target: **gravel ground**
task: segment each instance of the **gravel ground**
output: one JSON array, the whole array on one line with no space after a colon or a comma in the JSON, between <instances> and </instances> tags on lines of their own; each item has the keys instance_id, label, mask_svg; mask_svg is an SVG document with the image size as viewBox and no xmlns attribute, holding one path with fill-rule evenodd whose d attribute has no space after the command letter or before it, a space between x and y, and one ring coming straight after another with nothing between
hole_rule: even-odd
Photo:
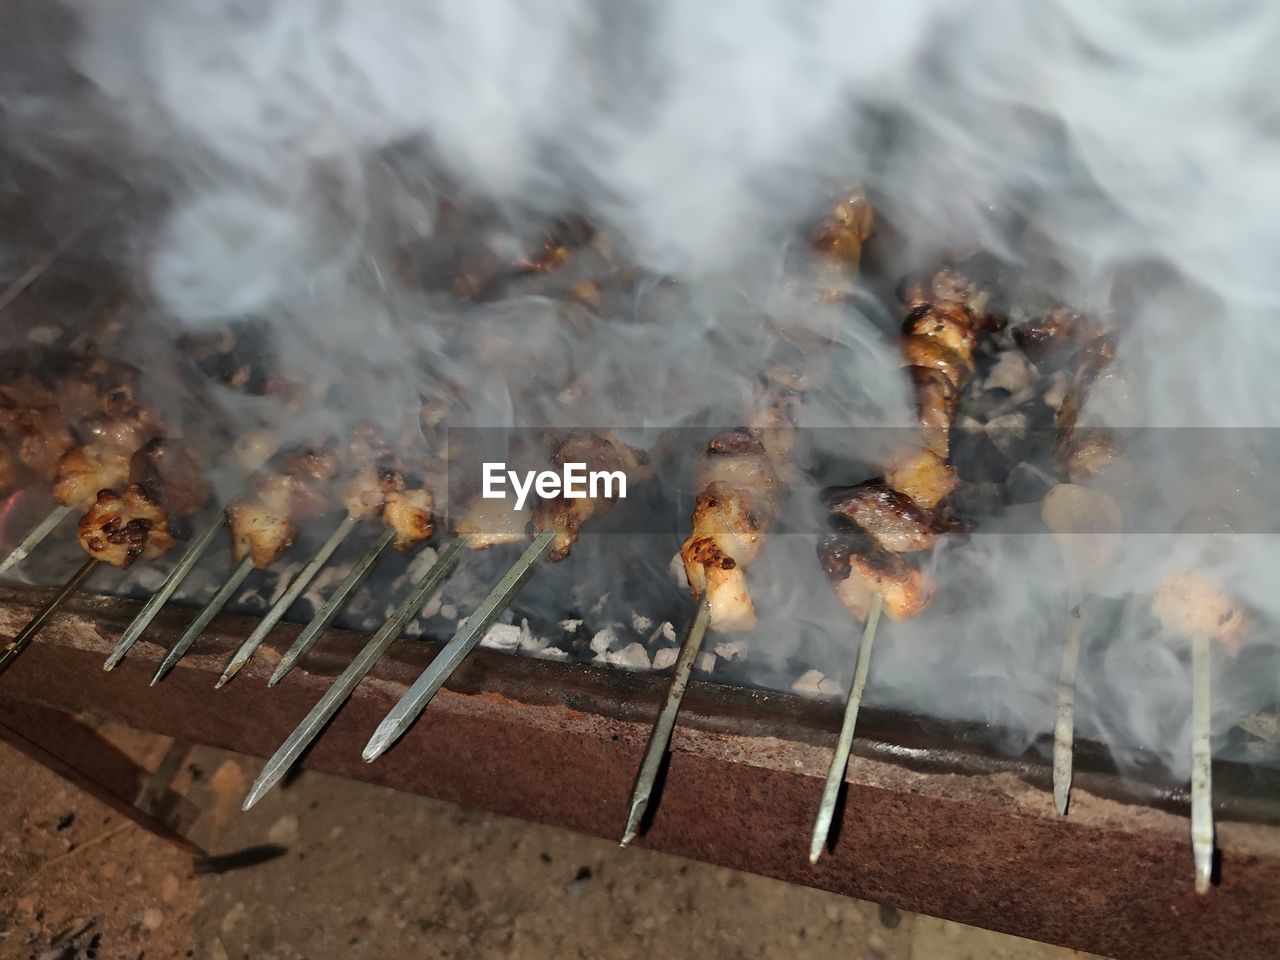
<instances>
[{"instance_id":1,"label":"gravel ground","mask_svg":"<svg viewBox=\"0 0 1280 960\"><path fill-rule=\"evenodd\" d=\"M274 859L220 875L194 876L189 859L5 746L0 748L0 957L39 960L129 960L191 957L212 960L326 960L330 958L589 958L716 957L841 958L845 960L1058 960L1085 955L649 851L619 849L615 843L308 772L243 815L238 806L261 761L204 747L196 749L174 786L199 808L188 835L217 854L272 843L284 851ZM123 728L103 727L100 733L139 762L154 768L168 742Z\"/></svg>"}]
</instances>

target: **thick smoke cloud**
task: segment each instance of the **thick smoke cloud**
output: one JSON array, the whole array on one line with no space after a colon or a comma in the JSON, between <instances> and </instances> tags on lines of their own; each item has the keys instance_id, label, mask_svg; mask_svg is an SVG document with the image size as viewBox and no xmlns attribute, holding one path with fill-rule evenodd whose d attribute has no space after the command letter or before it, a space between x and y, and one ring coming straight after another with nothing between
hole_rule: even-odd
<instances>
[{"instance_id":1,"label":"thick smoke cloud","mask_svg":"<svg viewBox=\"0 0 1280 960\"><path fill-rule=\"evenodd\" d=\"M194 326L255 312L271 316L300 361L385 383L388 408L429 387L420 359L467 384L471 423L582 423L585 406L607 422L664 427L703 409L730 416L765 355L753 323L761 304L786 307L784 239L838 183L866 183L906 265L921 266L944 250L982 247L998 254L1033 296L1112 314L1119 326L1129 394L1098 399L1091 416L1108 424L1158 426L1280 426L1280 396L1270 386L1280 355L1279 130L1275 98L1280 6L1255 0L1214 3L831 2L799 5L779 0L628 5L419 2L189 0L76 4L79 24L69 58L93 89L63 103L15 97L25 130L51 119L27 149L56 159L54 144L90 143L115 152L124 178L164 186L168 211L127 246L142 253L151 290L165 313ZM543 371L566 370L595 387L585 405L538 392L539 375L510 368L510 353L447 355L439 331L461 308L390 288L378 266L400 238L433 230L434 200L445 190L495 203L511 229L490 239L499 250L537 217L578 210L623 238L640 266L684 281L679 293L656 291L659 321L634 324L635 303L571 339L545 302L469 307L473 343L521 318L520 349ZM1028 738L1049 728L1064 575L1052 543L985 536L936 559L941 574L982 592L981 601L902 628L880 654L869 699L1005 723ZM1113 642L1094 658L1101 689L1083 726L1121 747L1151 747L1185 770L1186 663L1143 622L1116 615ZM836 326L829 367L805 414L809 425L911 423L882 309L869 301ZM790 582L770 590L780 633L797 619L837 669L853 629L841 610L814 611ZM1273 540L1253 536L1227 560L1223 577L1254 606L1275 615ZM1119 572L1096 587L1118 603L1196 551L1136 537ZM1275 692L1274 682L1232 674L1221 692L1220 731ZM1160 448L1145 451L1154 475L1164 469ZM1248 518L1246 528L1270 531L1270 519Z\"/></svg>"}]
</instances>

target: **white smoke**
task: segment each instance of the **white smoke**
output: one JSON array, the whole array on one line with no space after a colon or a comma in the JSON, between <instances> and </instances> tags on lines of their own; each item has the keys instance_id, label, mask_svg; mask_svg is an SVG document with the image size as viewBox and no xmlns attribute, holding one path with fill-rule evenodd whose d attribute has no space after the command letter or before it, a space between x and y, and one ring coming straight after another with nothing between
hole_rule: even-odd
<instances>
[{"instance_id":1,"label":"white smoke","mask_svg":"<svg viewBox=\"0 0 1280 960\"><path fill-rule=\"evenodd\" d=\"M738 392L762 359L746 318L777 292L777 277L755 268L779 261L779 242L836 183L862 179L910 265L952 248L992 249L1049 298L1116 314L1134 401L1127 423L1169 426L1280 426L1280 394L1270 387L1280 356L1280 115L1278 111L1280 6L1260 0L1207 3L1088 0L1047 4L926 0L795 4L780 0L631 4L310 0L169 2L76 3L82 26L73 61L130 130L130 155L162 169L172 199L165 224L148 239L150 285L165 309L189 323L270 311L299 339L379 352L385 368L438 345L425 327L442 320L439 305L368 296L370 265L398 235L431 229L430 198L446 186L521 216L577 210L623 237L641 267L688 281L659 324L598 326L586 342L559 341L544 303L530 311L531 349L573 370L595 371L620 415L658 426ZM889 701L997 718L1033 733L1048 728L1061 576L1051 553L987 541L971 552L1012 587L983 601L983 611L902 629L903 642L882 656L880 689ZM1186 732L1155 720L1186 688L1180 660L1149 637L1123 633L1105 655L1109 680L1122 692L1085 722L1117 741L1155 748L1182 767ZM875 325L851 319L836 338L832 364L884 406L868 414L851 389L824 387L813 422L904 422L908 392ZM451 360L478 384L475 406L506 419L528 386L498 358L484 366ZM1271 587L1275 554L1245 549L1232 585L1259 608L1280 615ZM424 323L402 351L385 346L394 315L408 311ZM946 678L992 678L983 704L949 696ZM510 304L474 311L478 331L524 307ZM943 633L965 633L964 658L952 663ZM842 620L824 627L833 636L850 633Z\"/></svg>"}]
</instances>

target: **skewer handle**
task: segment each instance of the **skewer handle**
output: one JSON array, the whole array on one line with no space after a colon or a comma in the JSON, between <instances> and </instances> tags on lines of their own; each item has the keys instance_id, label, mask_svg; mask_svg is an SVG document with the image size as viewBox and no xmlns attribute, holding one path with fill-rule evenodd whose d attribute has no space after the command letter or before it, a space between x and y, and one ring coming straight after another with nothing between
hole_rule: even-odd
<instances>
[{"instance_id":1,"label":"skewer handle","mask_svg":"<svg viewBox=\"0 0 1280 960\"><path fill-rule=\"evenodd\" d=\"M299 635L282 658L268 681L268 686L273 686L284 678L304 655L310 650L347 602L350 596L366 579L376 564L377 559L394 540L396 535L394 529L389 528L384 531L347 575L326 603Z\"/></svg>"},{"instance_id":2,"label":"skewer handle","mask_svg":"<svg viewBox=\"0 0 1280 960\"><path fill-rule=\"evenodd\" d=\"M1192 683L1191 722L1191 833L1195 870L1195 891L1200 894L1207 893L1211 880L1214 845L1214 828L1212 806L1211 685L1212 669L1211 641L1207 635L1200 633L1191 638L1191 679Z\"/></svg>"},{"instance_id":3,"label":"skewer handle","mask_svg":"<svg viewBox=\"0 0 1280 960\"><path fill-rule=\"evenodd\" d=\"M1074 707L1081 637L1083 597L1079 588L1073 586L1068 595L1068 607L1057 687L1057 710L1054 733L1052 779L1055 808L1058 816L1065 816L1068 808L1073 771Z\"/></svg>"},{"instance_id":4,"label":"skewer handle","mask_svg":"<svg viewBox=\"0 0 1280 960\"><path fill-rule=\"evenodd\" d=\"M816 863L827 843L841 786L844 782L857 720L864 691L866 686L877 627L883 604L883 596L876 592L871 598L867 619L859 646L854 676L845 709L841 730L833 758L827 774L821 801L813 832L809 857L811 863Z\"/></svg>"},{"instance_id":5,"label":"skewer handle","mask_svg":"<svg viewBox=\"0 0 1280 960\"><path fill-rule=\"evenodd\" d=\"M200 612L169 652L157 670L151 681L152 686L159 682L181 659L203 632L210 622L223 608L253 569L252 557L247 555Z\"/></svg>"},{"instance_id":6,"label":"skewer handle","mask_svg":"<svg viewBox=\"0 0 1280 960\"><path fill-rule=\"evenodd\" d=\"M435 562L397 609L333 683L320 700L268 761L245 798L242 809L248 810L283 777L373 667L404 627L456 566L468 542L466 538L458 538L443 549Z\"/></svg>"},{"instance_id":7,"label":"skewer handle","mask_svg":"<svg viewBox=\"0 0 1280 960\"><path fill-rule=\"evenodd\" d=\"M682 700L711 617L710 603L704 595L682 646L662 708L651 731L642 763L637 776L620 845L625 847L637 836L644 815L648 807L659 770L667 751Z\"/></svg>"},{"instance_id":8,"label":"skewer handle","mask_svg":"<svg viewBox=\"0 0 1280 960\"><path fill-rule=\"evenodd\" d=\"M85 561L82 565L59 590L36 614L0 654L0 673L4 672L8 667L25 649L50 619L81 586L99 565L100 561L91 557Z\"/></svg>"},{"instance_id":9,"label":"skewer handle","mask_svg":"<svg viewBox=\"0 0 1280 960\"><path fill-rule=\"evenodd\" d=\"M540 533L468 618L466 623L445 646L383 720L361 754L366 762L373 762L404 733L471 650L479 643L498 616L508 605L532 574L537 564L550 550L557 534L553 529Z\"/></svg>"},{"instance_id":10,"label":"skewer handle","mask_svg":"<svg viewBox=\"0 0 1280 960\"><path fill-rule=\"evenodd\" d=\"M356 526L357 520L348 514L312 558L298 573L281 596L238 649L232 655L215 685L215 689L220 688L236 675L254 654L287 611L321 571L338 547Z\"/></svg>"},{"instance_id":11,"label":"skewer handle","mask_svg":"<svg viewBox=\"0 0 1280 960\"><path fill-rule=\"evenodd\" d=\"M187 550L159 588L147 601L140 612L130 624L103 665L104 671L110 671L119 663L150 625L155 617L210 546L218 533L227 523L226 512L219 510L216 516L197 538L190 543Z\"/></svg>"}]
</instances>

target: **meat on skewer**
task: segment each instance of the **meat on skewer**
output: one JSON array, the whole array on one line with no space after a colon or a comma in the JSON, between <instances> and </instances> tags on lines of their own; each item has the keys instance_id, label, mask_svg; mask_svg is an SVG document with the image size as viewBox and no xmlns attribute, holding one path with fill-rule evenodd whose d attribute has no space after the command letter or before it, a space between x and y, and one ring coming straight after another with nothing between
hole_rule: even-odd
<instances>
[{"instance_id":1,"label":"meat on skewer","mask_svg":"<svg viewBox=\"0 0 1280 960\"><path fill-rule=\"evenodd\" d=\"M256 568L263 569L274 563L293 543L298 531L293 521L321 515L329 510L330 502L325 486L338 474L338 460L331 449L310 448L280 454L255 482L251 493L232 502L227 509L236 563L250 555Z\"/></svg>"},{"instance_id":2,"label":"meat on skewer","mask_svg":"<svg viewBox=\"0 0 1280 960\"><path fill-rule=\"evenodd\" d=\"M433 530L432 516L433 500L430 491L423 486L410 487L401 461L373 424L361 423L354 428L349 450L355 475L342 489L342 501L350 517L359 520L381 516L385 525L395 531L394 547L403 550L430 537Z\"/></svg>"}]
</instances>

